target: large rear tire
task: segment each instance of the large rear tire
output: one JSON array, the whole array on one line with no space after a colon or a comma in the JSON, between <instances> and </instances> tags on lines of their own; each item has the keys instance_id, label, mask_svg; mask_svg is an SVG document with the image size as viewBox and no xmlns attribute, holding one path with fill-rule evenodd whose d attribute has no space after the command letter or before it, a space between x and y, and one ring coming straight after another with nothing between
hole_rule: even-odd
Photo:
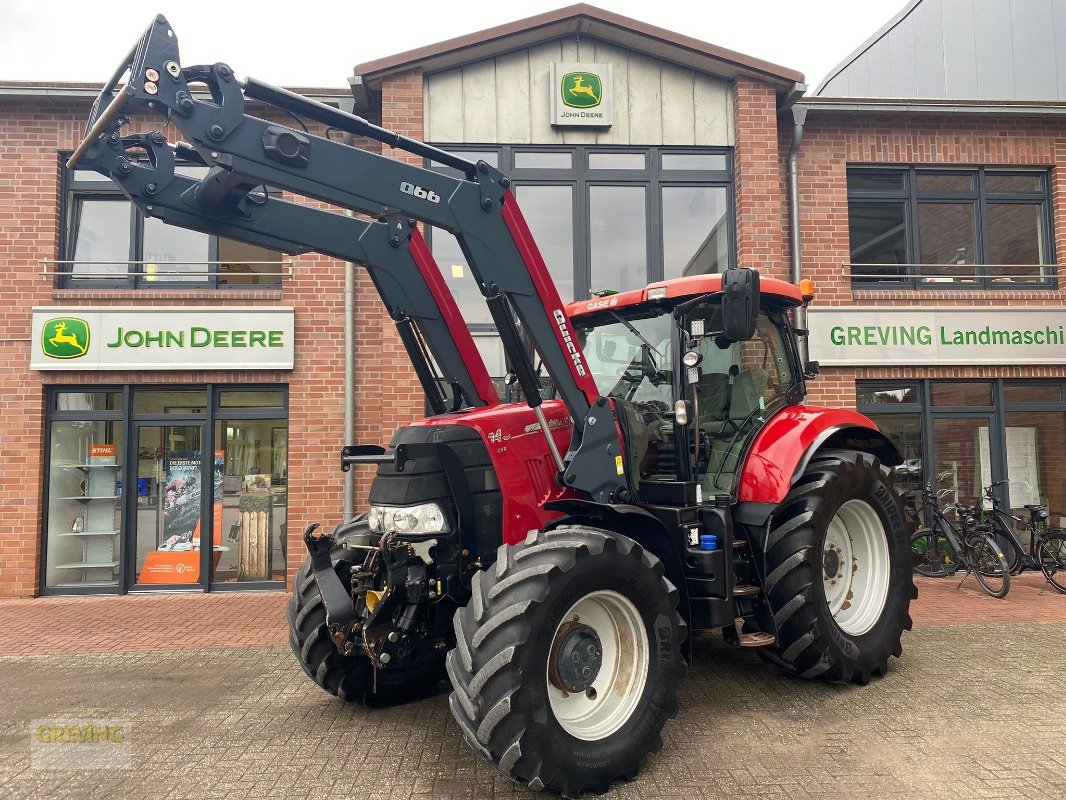
<instances>
[{"instance_id":1,"label":"large rear tire","mask_svg":"<svg viewBox=\"0 0 1066 800\"><path fill-rule=\"evenodd\" d=\"M289 639L291 648L304 671L315 683L329 693L345 701L362 703L369 706L387 706L429 696L445 677L443 655L435 654L424 662L402 669L383 669L378 671L376 683L372 666L364 652L346 656L339 652L328 634L324 604L309 561L295 575L293 591L288 604ZM367 523L360 519L344 528L331 552L334 568L347 586L355 559L361 563L363 552L344 547L347 540L365 541L368 533Z\"/></svg>"},{"instance_id":2,"label":"large rear tire","mask_svg":"<svg viewBox=\"0 0 1066 800\"><path fill-rule=\"evenodd\" d=\"M892 484L890 471L869 453L846 450L818 452L774 514L766 546L764 589L777 629L777 645L760 651L765 658L803 677L867 684L873 675L884 676L890 656L902 656L901 633L910 629L909 602L918 595L912 576L913 559L902 501Z\"/></svg>"},{"instance_id":3,"label":"large rear tire","mask_svg":"<svg viewBox=\"0 0 1066 800\"><path fill-rule=\"evenodd\" d=\"M447 667L452 682L451 709L468 743L483 760L508 777L534 789L551 789L572 798L584 791L604 793L615 779L633 779L647 754L660 750L662 727L677 714L677 685L687 669L680 650L686 628L676 609L678 592L664 576L662 564L630 538L583 526L566 526L530 535L521 545L500 548L495 566L474 576L471 602L454 616L458 646L448 654Z\"/></svg>"}]
</instances>

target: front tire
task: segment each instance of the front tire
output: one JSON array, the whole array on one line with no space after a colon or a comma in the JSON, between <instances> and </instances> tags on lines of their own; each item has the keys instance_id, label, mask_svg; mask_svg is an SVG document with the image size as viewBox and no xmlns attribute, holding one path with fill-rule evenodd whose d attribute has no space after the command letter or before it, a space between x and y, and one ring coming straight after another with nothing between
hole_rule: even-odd
<instances>
[{"instance_id":1,"label":"front tire","mask_svg":"<svg viewBox=\"0 0 1066 800\"><path fill-rule=\"evenodd\" d=\"M902 503L892 484L890 471L869 453L836 449L816 454L775 513L766 546L764 589L777 629L777 645L760 652L765 658L802 677L867 684L873 675L884 676L890 656L902 656L901 633L910 629L909 602L918 595L912 576L913 558Z\"/></svg>"},{"instance_id":2,"label":"front tire","mask_svg":"<svg viewBox=\"0 0 1066 800\"><path fill-rule=\"evenodd\" d=\"M373 668L365 653L359 652L345 657L338 651L328 633L325 609L309 558L295 576L293 591L287 607L290 647L305 673L326 692L348 702L357 702L371 707L392 705L428 696L444 678L443 656L435 653L423 662L403 669L379 669L376 681ZM354 560L362 561L363 551L349 549L344 545L346 541L366 542L370 531L364 519L345 526L337 535L337 542L330 552L334 568L347 586Z\"/></svg>"},{"instance_id":3,"label":"front tire","mask_svg":"<svg viewBox=\"0 0 1066 800\"><path fill-rule=\"evenodd\" d=\"M1010 588L1010 571L1005 556L993 537L979 534L971 537L967 543L970 566L978 582L991 597L1000 599L1006 596Z\"/></svg>"},{"instance_id":4,"label":"front tire","mask_svg":"<svg viewBox=\"0 0 1066 800\"><path fill-rule=\"evenodd\" d=\"M659 751L663 725L677 714L677 685L687 668L680 652L686 629L676 609L678 592L664 576L662 564L630 538L583 526L566 526L530 535L521 545L500 548L495 566L474 575L471 602L455 614L457 645L446 660L454 691L450 700L452 712L472 749L499 772L533 789L551 789L572 798L584 791L606 792L615 778L633 779L647 753Z\"/></svg>"}]
</instances>

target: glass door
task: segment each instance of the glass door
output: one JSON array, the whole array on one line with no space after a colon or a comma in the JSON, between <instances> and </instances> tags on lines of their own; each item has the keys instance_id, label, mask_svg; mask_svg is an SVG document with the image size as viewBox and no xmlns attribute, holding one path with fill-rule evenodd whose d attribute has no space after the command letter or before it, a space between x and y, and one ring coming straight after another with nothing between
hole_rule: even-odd
<instances>
[{"instance_id":1,"label":"glass door","mask_svg":"<svg viewBox=\"0 0 1066 800\"><path fill-rule=\"evenodd\" d=\"M130 501L130 563L133 567L129 582L139 588L193 588L202 585L201 532L206 529L204 511L211 503L212 483L203 479L206 471L203 459L205 426L195 421L164 424L136 422L134 428L135 468L131 470Z\"/></svg>"}]
</instances>

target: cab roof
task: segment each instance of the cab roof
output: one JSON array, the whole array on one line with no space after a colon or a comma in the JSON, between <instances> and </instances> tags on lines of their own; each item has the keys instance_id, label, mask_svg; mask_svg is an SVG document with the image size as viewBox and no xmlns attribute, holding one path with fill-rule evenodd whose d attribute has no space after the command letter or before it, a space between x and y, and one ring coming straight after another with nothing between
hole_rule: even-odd
<instances>
[{"instance_id":1,"label":"cab roof","mask_svg":"<svg viewBox=\"0 0 1066 800\"><path fill-rule=\"evenodd\" d=\"M665 297L657 297L652 299L680 299L721 292L723 275L719 274L709 274L681 278L652 283L643 288L571 303L566 306L567 314L573 319L608 309L615 310L632 307L648 302L650 291L666 287ZM760 292L764 295L772 295L785 301L790 305L799 305L803 302L800 291L794 284L774 278L760 277Z\"/></svg>"}]
</instances>

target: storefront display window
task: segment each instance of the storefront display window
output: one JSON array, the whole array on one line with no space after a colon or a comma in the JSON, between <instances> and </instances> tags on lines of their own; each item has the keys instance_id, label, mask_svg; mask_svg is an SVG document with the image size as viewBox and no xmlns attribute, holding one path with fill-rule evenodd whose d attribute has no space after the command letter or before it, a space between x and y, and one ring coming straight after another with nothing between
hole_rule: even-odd
<instances>
[{"instance_id":1,"label":"storefront display window","mask_svg":"<svg viewBox=\"0 0 1066 800\"><path fill-rule=\"evenodd\" d=\"M124 446L123 429L120 420L54 420L49 427L48 505L46 550L49 556L45 576L45 586L57 588L70 587L117 587L119 582L120 548L119 538L122 527Z\"/></svg>"},{"instance_id":2,"label":"storefront display window","mask_svg":"<svg viewBox=\"0 0 1066 800\"><path fill-rule=\"evenodd\" d=\"M888 381L859 381L856 386L859 410L872 418L901 451L905 462L895 469L897 486L904 490L917 489L926 481L933 481L942 503L980 503L984 487L1005 479L1009 483L997 490L1002 500L1019 514L1026 504L1040 503L1049 506L1054 524L1066 524L1066 455L1066 406L1063 381L1029 380L949 381L920 380L907 385Z\"/></svg>"},{"instance_id":3,"label":"storefront display window","mask_svg":"<svg viewBox=\"0 0 1066 800\"><path fill-rule=\"evenodd\" d=\"M284 388L194 387L152 387L86 392L59 388L50 395L49 452L44 563L44 592L224 587L232 583L276 585L286 577L287 398Z\"/></svg>"}]
</instances>

